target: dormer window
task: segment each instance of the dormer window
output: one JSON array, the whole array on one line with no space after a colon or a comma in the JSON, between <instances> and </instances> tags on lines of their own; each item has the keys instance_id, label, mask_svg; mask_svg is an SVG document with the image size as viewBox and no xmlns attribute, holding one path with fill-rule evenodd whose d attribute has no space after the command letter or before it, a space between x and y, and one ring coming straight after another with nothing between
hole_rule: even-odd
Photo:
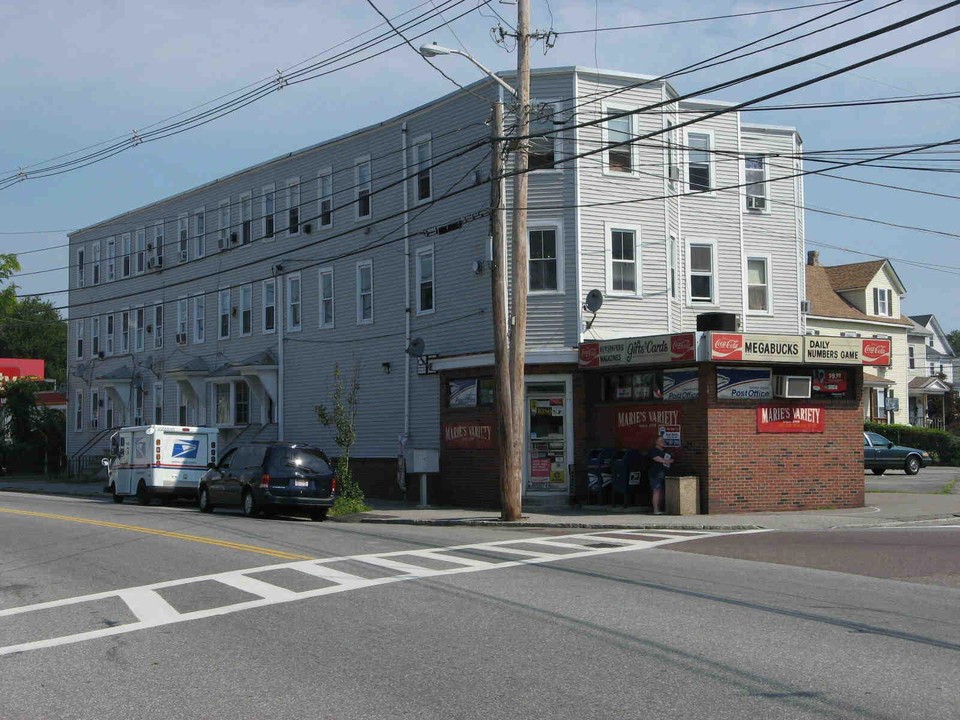
<instances>
[{"instance_id":1,"label":"dormer window","mask_svg":"<svg viewBox=\"0 0 960 720\"><path fill-rule=\"evenodd\" d=\"M874 288L873 292L874 306L874 315L884 316L888 317L892 316L892 289Z\"/></svg>"}]
</instances>

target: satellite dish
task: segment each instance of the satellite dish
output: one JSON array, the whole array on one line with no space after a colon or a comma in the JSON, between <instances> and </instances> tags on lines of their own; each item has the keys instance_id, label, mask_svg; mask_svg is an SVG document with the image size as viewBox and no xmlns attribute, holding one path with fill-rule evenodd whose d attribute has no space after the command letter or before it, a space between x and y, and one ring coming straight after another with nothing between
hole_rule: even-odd
<instances>
[{"instance_id":1,"label":"satellite dish","mask_svg":"<svg viewBox=\"0 0 960 720\"><path fill-rule=\"evenodd\" d=\"M406 350L407 354L417 357L423 356L424 352L424 342L422 338L416 338L411 341Z\"/></svg>"},{"instance_id":2,"label":"satellite dish","mask_svg":"<svg viewBox=\"0 0 960 720\"><path fill-rule=\"evenodd\" d=\"M584 305L585 309L595 314L602 306L604 298L601 291L597 289L594 289L588 292Z\"/></svg>"}]
</instances>

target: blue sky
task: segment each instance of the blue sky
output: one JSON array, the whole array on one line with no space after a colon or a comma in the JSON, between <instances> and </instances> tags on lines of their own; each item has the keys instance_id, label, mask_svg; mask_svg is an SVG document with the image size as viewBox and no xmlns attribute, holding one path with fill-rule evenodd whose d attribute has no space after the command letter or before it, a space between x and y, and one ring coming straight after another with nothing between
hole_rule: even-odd
<instances>
[{"instance_id":1,"label":"blue sky","mask_svg":"<svg viewBox=\"0 0 960 720\"><path fill-rule=\"evenodd\" d=\"M152 4L41 2L14 1L1 6L0 78L6 99L0 117L0 174L132 132L276 73L359 34L386 30L367 3L320 3L295 0L189 2L173 0ZM285 89L215 123L154 143L144 144L101 163L59 176L20 183L0 192L0 251L22 253L23 273L15 279L23 293L60 291L67 286L66 230L79 228L270 158L386 118L450 91L454 87L406 46L332 75ZM534 68L578 64L659 76L831 9L820 8L657 28L562 35L548 54L536 46L531 55ZM946 331L960 327L956 288L960 272L960 239L808 212L807 249L818 249L825 264L855 263L872 257L815 245L819 243L940 266L945 272L892 260L908 291L905 304L907 314L936 313ZM852 109L799 110L746 114L746 121L797 126L808 151L942 141L960 135L960 99ZM960 90L960 33L771 102L822 102ZM810 0L633 2L621 0L532 0L534 27L562 31L693 18L800 5ZM807 206L895 223L960 234L956 199L933 197L811 175L805 186ZM788 59L938 5L934 2L905 0L861 20L766 53L674 80L679 92L690 92ZM954 8L926 21L804 65L709 96L723 101L745 100L862 59L960 23L960 9ZM493 69L512 69L517 57L491 41L490 30L498 21L487 7L415 42L461 46ZM960 174L866 168L838 171L853 178L960 196ZM437 59L446 73L465 85L479 78L479 71L460 57ZM420 4L419 13L430 9L432 0L374 0L392 18ZM863 0L833 17L846 17L890 2ZM490 5L513 23L516 5L495 0ZM478 4L469 0L446 14L449 18ZM923 163L957 170L957 161ZM66 295L52 295L63 306Z\"/></svg>"}]
</instances>

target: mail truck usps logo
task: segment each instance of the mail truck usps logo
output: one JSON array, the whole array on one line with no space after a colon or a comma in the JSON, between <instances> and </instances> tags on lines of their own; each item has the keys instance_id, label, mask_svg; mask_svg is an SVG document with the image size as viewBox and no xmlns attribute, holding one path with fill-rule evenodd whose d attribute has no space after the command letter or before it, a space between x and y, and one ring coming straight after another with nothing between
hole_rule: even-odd
<instances>
[{"instance_id":1,"label":"mail truck usps logo","mask_svg":"<svg viewBox=\"0 0 960 720\"><path fill-rule=\"evenodd\" d=\"M198 440L178 440L173 443L172 457L176 459L196 459L198 454L200 443Z\"/></svg>"}]
</instances>

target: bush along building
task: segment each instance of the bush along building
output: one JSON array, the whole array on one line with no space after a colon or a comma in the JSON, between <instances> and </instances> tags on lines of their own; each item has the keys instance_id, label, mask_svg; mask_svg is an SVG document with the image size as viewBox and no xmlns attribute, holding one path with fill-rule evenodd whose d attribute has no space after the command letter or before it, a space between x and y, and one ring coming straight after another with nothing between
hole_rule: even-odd
<instances>
[{"instance_id":1,"label":"bush along building","mask_svg":"<svg viewBox=\"0 0 960 720\"><path fill-rule=\"evenodd\" d=\"M499 504L493 373L489 226L489 119L491 102L508 100L493 82L483 81L383 122L229 175L71 234L70 404L69 453L78 459L103 454L111 427L146 422L217 425L223 450L239 442L280 438L315 443L336 454L332 432L317 422L314 406L329 402L334 368L356 375L359 389L353 471L369 496L398 497L416 489L398 470L398 455L406 451L411 477L424 477L429 502L479 506ZM806 297L800 136L793 128L747 124L722 101L678 101L671 84L635 74L565 67L534 71L528 231L529 266L524 494L527 504L587 496L587 465L595 448L647 450L655 433L668 433L680 472L698 475L704 511L862 505L861 403L864 347L851 342L842 360L810 359L801 298ZM584 304L589 290L603 303Z\"/></svg>"}]
</instances>

